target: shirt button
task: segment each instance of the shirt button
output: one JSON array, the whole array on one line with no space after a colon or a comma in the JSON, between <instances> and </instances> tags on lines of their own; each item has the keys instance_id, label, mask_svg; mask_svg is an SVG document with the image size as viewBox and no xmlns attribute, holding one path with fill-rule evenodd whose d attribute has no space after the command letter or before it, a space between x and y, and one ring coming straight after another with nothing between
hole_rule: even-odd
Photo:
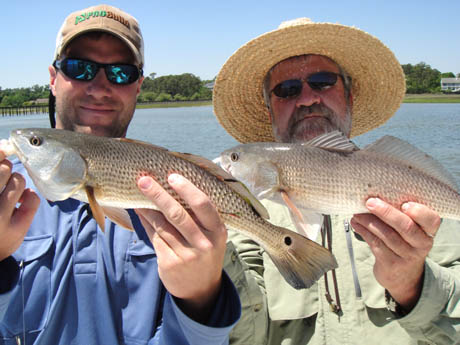
<instances>
[{"instance_id":1,"label":"shirt button","mask_svg":"<svg viewBox=\"0 0 460 345\"><path fill-rule=\"evenodd\" d=\"M256 304L254 307L254 311L257 312L261 310L262 309L262 305L260 304Z\"/></svg>"}]
</instances>

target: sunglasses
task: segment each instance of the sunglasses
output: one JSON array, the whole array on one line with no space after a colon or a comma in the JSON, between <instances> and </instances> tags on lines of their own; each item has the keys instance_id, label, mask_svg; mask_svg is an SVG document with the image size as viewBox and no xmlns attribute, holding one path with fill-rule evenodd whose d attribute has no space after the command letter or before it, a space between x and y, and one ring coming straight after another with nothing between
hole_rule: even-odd
<instances>
[{"instance_id":1,"label":"sunglasses","mask_svg":"<svg viewBox=\"0 0 460 345\"><path fill-rule=\"evenodd\" d=\"M130 84L138 80L143 73L143 70L134 65L130 64L120 64L116 63L112 64L106 64L98 63L93 61L73 58L66 58L62 60L56 60L53 64L54 67L63 72L63 74L72 79L80 81L90 81L95 78L100 68L104 69L107 79L112 83L118 85L125 85Z\"/></svg>"},{"instance_id":2,"label":"sunglasses","mask_svg":"<svg viewBox=\"0 0 460 345\"><path fill-rule=\"evenodd\" d=\"M307 77L305 81L309 85L311 89L318 91L323 91L335 85L339 75L343 80L343 76L340 74L332 72L318 72L312 74ZM297 97L301 93L303 86L302 80L298 79L289 79L291 80L286 80L276 85L271 91L278 97L283 98L290 98Z\"/></svg>"}]
</instances>

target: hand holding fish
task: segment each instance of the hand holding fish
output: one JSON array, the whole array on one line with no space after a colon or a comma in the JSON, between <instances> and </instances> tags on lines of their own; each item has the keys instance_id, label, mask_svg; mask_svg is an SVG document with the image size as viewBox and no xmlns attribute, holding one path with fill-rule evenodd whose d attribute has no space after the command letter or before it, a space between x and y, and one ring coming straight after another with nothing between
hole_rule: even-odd
<instances>
[{"instance_id":1,"label":"hand holding fish","mask_svg":"<svg viewBox=\"0 0 460 345\"><path fill-rule=\"evenodd\" d=\"M0 240L0 261L10 256L21 244L33 219L35 213L39 206L40 200L36 193L29 189L25 189L25 182L23 177L19 174L15 173L11 174L11 163L5 159L5 153L0 151ZM17 203L20 203L20 207L16 207Z\"/></svg>"},{"instance_id":2,"label":"hand holding fish","mask_svg":"<svg viewBox=\"0 0 460 345\"><path fill-rule=\"evenodd\" d=\"M401 211L377 198L371 198L365 203L371 214L358 214L352 218L351 223L354 229L368 244L375 257L374 273L377 280L406 311L410 311L418 301L423 284L424 262L433 245L433 238L439 228L441 220L438 214L424 205L411 202L404 203Z\"/></svg>"},{"instance_id":3,"label":"hand holding fish","mask_svg":"<svg viewBox=\"0 0 460 345\"><path fill-rule=\"evenodd\" d=\"M189 206L193 212L194 218L169 194L157 183L151 178L147 177L141 178L138 184L141 190L158 208L162 213L154 210L144 209L136 210L158 256L158 266L160 278L169 292L181 300L180 305L184 312L197 321L205 322L221 286L223 260L225 253L227 234L226 228L220 219L218 212L207 196L190 182L181 176L173 173L168 179L168 183Z\"/></svg>"}]
</instances>

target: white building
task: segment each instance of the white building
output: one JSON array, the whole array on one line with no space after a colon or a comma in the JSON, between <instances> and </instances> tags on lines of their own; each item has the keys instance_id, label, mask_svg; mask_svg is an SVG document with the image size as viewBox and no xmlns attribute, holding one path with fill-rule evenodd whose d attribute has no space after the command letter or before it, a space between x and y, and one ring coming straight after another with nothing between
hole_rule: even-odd
<instances>
[{"instance_id":1,"label":"white building","mask_svg":"<svg viewBox=\"0 0 460 345\"><path fill-rule=\"evenodd\" d=\"M460 78L441 78L441 90L446 91L444 90L449 90L453 92L459 92L460 90Z\"/></svg>"}]
</instances>

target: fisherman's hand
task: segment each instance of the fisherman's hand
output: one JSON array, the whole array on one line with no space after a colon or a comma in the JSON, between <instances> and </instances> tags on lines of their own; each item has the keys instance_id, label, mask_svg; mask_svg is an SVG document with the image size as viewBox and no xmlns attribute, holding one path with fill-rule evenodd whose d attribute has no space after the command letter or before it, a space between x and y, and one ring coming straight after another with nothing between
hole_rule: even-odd
<instances>
[{"instance_id":1,"label":"fisherman's hand","mask_svg":"<svg viewBox=\"0 0 460 345\"><path fill-rule=\"evenodd\" d=\"M175 297L180 299L179 303L182 310L190 317L199 322L205 322L212 308L221 286L223 260L225 252L227 233L225 226L221 221L217 211L207 196L182 176L173 173L168 180L169 184L190 207L193 212L193 217L169 194L150 177L144 177L139 180L138 185L141 190L158 208L162 213L151 210L136 210L157 253L160 278L169 292Z\"/></svg>"},{"instance_id":2,"label":"fisherman's hand","mask_svg":"<svg viewBox=\"0 0 460 345\"><path fill-rule=\"evenodd\" d=\"M397 209L377 198L371 198L365 203L371 214L363 214L355 215L350 222L356 232L361 235L368 244L375 257L374 273L377 280L382 286L386 288L393 298L408 312L415 306L420 296L423 285L424 264L427 256L433 245L433 239L440 225L441 220L438 214L424 205L409 202L402 205L401 210Z\"/></svg>"},{"instance_id":3,"label":"fisherman's hand","mask_svg":"<svg viewBox=\"0 0 460 345\"><path fill-rule=\"evenodd\" d=\"M40 202L40 200L36 193L29 189L25 189L25 179L19 174L15 173L11 173L12 166L10 161L6 160L4 153L0 150L0 261L5 259L15 252L22 242L29 228ZM19 207L16 207L19 202Z\"/></svg>"}]
</instances>

